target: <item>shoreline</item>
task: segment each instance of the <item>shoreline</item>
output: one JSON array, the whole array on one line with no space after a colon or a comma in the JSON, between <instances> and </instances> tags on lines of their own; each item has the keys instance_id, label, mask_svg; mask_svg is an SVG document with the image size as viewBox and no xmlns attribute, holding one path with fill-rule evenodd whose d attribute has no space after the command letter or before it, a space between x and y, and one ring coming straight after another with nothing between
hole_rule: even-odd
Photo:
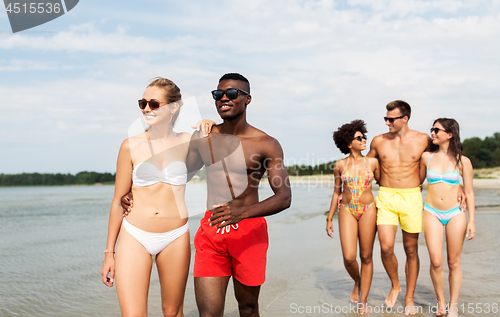
<instances>
[{"instance_id":1,"label":"shoreline","mask_svg":"<svg viewBox=\"0 0 500 317\"><path fill-rule=\"evenodd\" d=\"M97 182L98 183L88 184L56 184L50 185L46 184L30 185L0 185L0 188L11 188L30 187L58 187L77 186L104 186L113 185L114 187L115 183L113 182L107 182L103 183Z\"/></svg>"},{"instance_id":2,"label":"shoreline","mask_svg":"<svg viewBox=\"0 0 500 317\"><path fill-rule=\"evenodd\" d=\"M474 170L474 175L477 177L474 177L473 184L474 189L498 189L500 192L500 167L494 167L496 168L488 169ZM325 186L335 187L335 176L332 174L323 175L319 174L317 175L295 176L289 176L290 184L295 185ZM423 188L427 188L427 180L422 185ZM375 189L379 187L376 183L373 186Z\"/></svg>"},{"instance_id":3,"label":"shoreline","mask_svg":"<svg viewBox=\"0 0 500 317\"><path fill-rule=\"evenodd\" d=\"M299 176L289 176L290 182L293 185L297 185L324 186L329 186L333 187L335 183L335 177L332 173L327 175L321 175ZM473 178L473 189L498 189L500 192L500 177L488 176L492 178ZM425 180L422 185L423 189L427 187L427 183ZM374 189L379 187L376 183L373 186Z\"/></svg>"},{"instance_id":4,"label":"shoreline","mask_svg":"<svg viewBox=\"0 0 500 317\"><path fill-rule=\"evenodd\" d=\"M290 184L293 185L306 185L314 187L325 186L334 187L335 182L335 178L333 174L326 175L295 176L289 176ZM473 183L473 189L496 189L500 191L500 178L492 178L474 178ZM8 188L31 187L41 187L74 186L114 186L114 182L108 182L104 183L84 184L69 184L47 185L0 185L0 188ZM196 180L188 183L195 184L200 184L205 183L204 181ZM421 187L427 188L427 183L425 180ZM374 184L372 188L377 189L380 185ZM260 183L267 183L267 179L262 179Z\"/></svg>"}]
</instances>

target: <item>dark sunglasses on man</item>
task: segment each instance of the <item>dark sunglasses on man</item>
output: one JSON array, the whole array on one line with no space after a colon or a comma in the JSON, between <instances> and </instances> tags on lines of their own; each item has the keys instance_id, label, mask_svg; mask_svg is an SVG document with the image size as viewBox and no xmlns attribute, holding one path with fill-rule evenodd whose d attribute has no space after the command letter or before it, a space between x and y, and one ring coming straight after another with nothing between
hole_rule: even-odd
<instances>
[{"instance_id":1,"label":"dark sunglasses on man","mask_svg":"<svg viewBox=\"0 0 500 317\"><path fill-rule=\"evenodd\" d=\"M384 117L384 121L387 121L385 122L390 121L388 122L392 124L393 122L394 124L394 120L403 118L406 116L402 115L404 116L394 117Z\"/></svg>"},{"instance_id":2,"label":"dark sunglasses on man","mask_svg":"<svg viewBox=\"0 0 500 317\"><path fill-rule=\"evenodd\" d=\"M224 95L226 95L228 99L233 100L237 98L238 96L238 92L241 92L247 95L249 94L249 93L243 90L235 88L230 88L226 90L219 90L221 89L214 90L211 92L213 97L215 101L221 100Z\"/></svg>"}]
</instances>

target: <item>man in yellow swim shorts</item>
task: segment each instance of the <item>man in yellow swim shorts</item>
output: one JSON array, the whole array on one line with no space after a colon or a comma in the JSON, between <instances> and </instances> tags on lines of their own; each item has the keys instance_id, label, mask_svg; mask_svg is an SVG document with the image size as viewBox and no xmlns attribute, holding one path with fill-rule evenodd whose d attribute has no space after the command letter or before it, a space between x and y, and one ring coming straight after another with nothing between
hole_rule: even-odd
<instances>
[{"instance_id":1,"label":"man in yellow swim shorts","mask_svg":"<svg viewBox=\"0 0 500 317\"><path fill-rule=\"evenodd\" d=\"M376 200L377 212L377 227L380 244L382 261L393 286L385 300L386 307L393 307L401 290L398 274L398 263L393 250L398 223L402 229L404 249L406 254L406 278L405 315L414 315L416 311L414 304L414 295L419 269L418 246L418 235L422 230L422 213L423 207L420 186L419 166L420 158L428 144L429 136L409 128L408 124L411 114L411 108L409 104L401 100L395 100L386 105L387 113L384 119L386 124L389 128L389 132L375 137L371 143L367 157L375 157L379 159L381 168L380 189Z\"/></svg>"},{"instance_id":2,"label":"man in yellow swim shorts","mask_svg":"<svg viewBox=\"0 0 500 317\"><path fill-rule=\"evenodd\" d=\"M397 188L383 187L381 186L376 200L377 212L377 225L393 225L397 227L399 224L403 232L412 233L420 233L422 230L422 209L423 211L422 197L420 187L410 188Z\"/></svg>"}]
</instances>

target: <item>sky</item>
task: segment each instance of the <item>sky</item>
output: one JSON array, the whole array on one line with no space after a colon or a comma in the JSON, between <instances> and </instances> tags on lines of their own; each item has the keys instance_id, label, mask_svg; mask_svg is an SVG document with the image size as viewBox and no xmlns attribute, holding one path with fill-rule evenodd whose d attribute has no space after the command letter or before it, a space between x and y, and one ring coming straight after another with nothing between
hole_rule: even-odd
<instances>
[{"instance_id":1,"label":"sky","mask_svg":"<svg viewBox=\"0 0 500 317\"><path fill-rule=\"evenodd\" d=\"M0 173L77 173L81 171L114 172L118 150L122 141L127 138L129 126L141 115L137 103L151 79L159 75L173 80L181 89L183 97L194 97L202 117L220 122L210 94L224 73L238 72L250 79L252 100L246 112L249 123L278 139L284 149L286 165L299 164L314 165L344 157L332 142L332 132L346 122L361 118L367 123L369 143L374 136L388 131L383 120L386 103L399 98L413 106L409 127L427 133L435 118L452 116L461 124L461 138L490 136L499 131L500 107L500 0L457 1L387 0L334 0L174 1L165 0L117 1L81 0L74 9L59 18L34 28L13 34L5 10L0 10Z\"/></svg>"}]
</instances>

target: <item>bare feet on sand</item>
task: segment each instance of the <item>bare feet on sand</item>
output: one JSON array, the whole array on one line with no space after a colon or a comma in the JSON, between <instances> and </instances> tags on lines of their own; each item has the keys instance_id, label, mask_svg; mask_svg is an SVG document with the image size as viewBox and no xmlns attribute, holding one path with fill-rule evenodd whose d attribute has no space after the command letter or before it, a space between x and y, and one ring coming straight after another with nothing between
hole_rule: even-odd
<instances>
[{"instance_id":1,"label":"bare feet on sand","mask_svg":"<svg viewBox=\"0 0 500 317\"><path fill-rule=\"evenodd\" d=\"M458 317L458 309L455 310L451 309L450 310L450 311L447 316L448 317Z\"/></svg>"},{"instance_id":2,"label":"bare feet on sand","mask_svg":"<svg viewBox=\"0 0 500 317\"><path fill-rule=\"evenodd\" d=\"M416 315L419 311L418 312L418 307L415 307L414 300L413 298L405 298L405 316L414 315Z\"/></svg>"},{"instance_id":3,"label":"bare feet on sand","mask_svg":"<svg viewBox=\"0 0 500 317\"><path fill-rule=\"evenodd\" d=\"M443 302L438 302L437 305L438 311L436 312L436 316L446 316L447 312L446 311L446 304L443 300Z\"/></svg>"},{"instance_id":4,"label":"bare feet on sand","mask_svg":"<svg viewBox=\"0 0 500 317\"><path fill-rule=\"evenodd\" d=\"M395 304L397 300L398 295L401 293L401 288L399 287L392 287L388 295L385 300L385 304L386 306L391 308L394 307Z\"/></svg>"},{"instance_id":5,"label":"bare feet on sand","mask_svg":"<svg viewBox=\"0 0 500 317\"><path fill-rule=\"evenodd\" d=\"M371 311L368 306L366 302L362 303L362 302L357 305L358 309L359 308L358 312L362 315L367 315L371 313Z\"/></svg>"},{"instance_id":6,"label":"bare feet on sand","mask_svg":"<svg viewBox=\"0 0 500 317\"><path fill-rule=\"evenodd\" d=\"M359 294L360 290L359 287L359 283L355 283L352 293L350 295L350 301L353 303L358 303L360 295Z\"/></svg>"}]
</instances>

